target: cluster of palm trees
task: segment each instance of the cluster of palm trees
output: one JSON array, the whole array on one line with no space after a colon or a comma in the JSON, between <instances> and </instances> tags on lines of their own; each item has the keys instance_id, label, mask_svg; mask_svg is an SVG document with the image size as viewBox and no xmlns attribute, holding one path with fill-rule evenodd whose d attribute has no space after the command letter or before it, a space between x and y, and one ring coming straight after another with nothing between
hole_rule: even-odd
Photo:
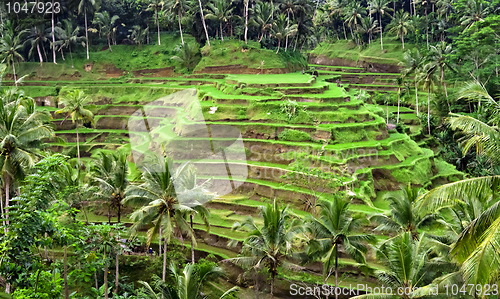
<instances>
[{"instance_id":1,"label":"cluster of palm trees","mask_svg":"<svg viewBox=\"0 0 500 299\"><path fill-rule=\"evenodd\" d=\"M420 107L418 95L420 86L427 94L427 124L428 134L431 135L431 126L430 122L431 116L431 95L435 90L437 86L442 86L448 105L448 110L452 111L448 99L448 93L445 75L446 71L456 72L454 65L451 60L450 55L454 53L452 46L444 42L441 42L436 45L431 45L427 55L423 56L418 49L409 50L404 53L403 61L401 64L403 67L401 80L398 84L398 86L404 85L404 79L412 79L415 91L415 104L417 116L420 115Z\"/></svg>"}]
</instances>

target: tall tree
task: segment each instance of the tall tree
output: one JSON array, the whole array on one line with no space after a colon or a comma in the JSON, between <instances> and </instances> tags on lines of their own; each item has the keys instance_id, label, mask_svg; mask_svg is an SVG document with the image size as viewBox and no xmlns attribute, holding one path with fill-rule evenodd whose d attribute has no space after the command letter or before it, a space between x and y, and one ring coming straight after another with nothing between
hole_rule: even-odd
<instances>
[{"instance_id":1,"label":"tall tree","mask_svg":"<svg viewBox=\"0 0 500 299\"><path fill-rule=\"evenodd\" d=\"M89 56L89 48L88 27L88 14L92 14L93 12L97 10L100 5L100 4L99 0L78 0L78 14L84 14L85 28L86 50L86 55L87 61L90 57Z\"/></svg>"},{"instance_id":2,"label":"tall tree","mask_svg":"<svg viewBox=\"0 0 500 299\"><path fill-rule=\"evenodd\" d=\"M5 195L5 201L3 207L4 218L8 219L8 211L10 204L10 196L13 190L12 186L16 183L16 181L23 178L27 168L32 166L40 155L36 150L42 146L42 140L49 138L54 136L53 131L48 124L51 115L36 110L36 105L33 99L24 96L15 89L8 89L0 92L0 168L2 179L3 194Z\"/></svg>"},{"instance_id":3,"label":"tall tree","mask_svg":"<svg viewBox=\"0 0 500 299\"><path fill-rule=\"evenodd\" d=\"M435 65L439 69L440 75L440 82L444 88L446 98L448 98L448 94L447 89L445 78L445 70L447 69L452 71L456 71L452 65L450 57L454 52L451 45L444 43L446 42L442 42L435 46L430 45L430 51L428 57L431 63Z\"/></svg>"},{"instance_id":4,"label":"tall tree","mask_svg":"<svg viewBox=\"0 0 500 299\"><path fill-rule=\"evenodd\" d=\"M42 53L42 51L46 51L44 49L44 45L47 40L47 38L45 34L45 30L43 26L37 27L36 26L31 29L27 38L26 43L30 44L29 56L31 57L35 51L37 52L40 64L41 65L42 65L44 61Z\"/></svg>"},{"instance_id":5,"label":"tall tree","mask_svg":"<svg viewBox=\"0 0 500 299\"><path fill-rule=\"evenodd\" d=\"M208 32L208 28L207 27L205 18L203 10L202 0L198 0L199 9L200 13L200 16L204 30L207 41L208 46L210 46L210 40Z\"/></svg>"},{"instance_id":6,"label":"tall tree","mask_svg":"<svg viewBox=\"0 0 500 299\"><path fill-rule=\"evenodd\" d=\"M58 46L61 53L62 59L65 60L64 51L67 48L69 51L71 60L72 68L74 68L73 58L72 51L72 47L79 44L85 47L85 38L80 35L80 27L74 27L71 21L67 19L63 21L64 25L62 28L58 26L55 29L57 37L56 45Z\"/></svg>"},{"instance_id":7,"label":"tall tree","mask_svg":"<svg viewBox=\"0 0 500 299\"><path fill-rule=\"evenodd\" d=\"M92 112L85 107L93 100L89 97L81 90L73 90L68 92L61 96L60 103L65 107L55 112L58 114L63 113L67 115L63 122L69 117L71 117L72 122L76 124L77 150L78 163L80 166L80 154L79 135L78 131L80 126L81 126L85 123L94 123L94 116Z\"/></svg>"},{"instance_id":8,"label":"tall tree","mask_svg":"<svg viewBox=\"0 0 500 299\"><path fill-rule=\"evenodd\" d=\"M150 2L148 6L148 10L150 11L154 11L155 25L156 23L157 29L157 41L158 45L161 45L160 26L160 15L163 10L164 10L165 6L165 2L161 0L150 0ZM170 4L172 9L172 11L174 11L174 7L179 5L178 4L179 2L183 4L182 0L172 0ZM183 39L181 21L179 18L179 25L182 43L184 43ZM178 9L175 12L180 19L180 15Z\"/></svg>"},{"instance_id":9,"label":"tall tree","mask_svg":"<svg viewBox=\"0 0 500 299\"><path fill-rule=\"evenodd\" d=\"M372 0L369 2L370 12L371 13L376 13L378 14L378 18L380 29L380 36L381 48L383 51L383 31L382 20L382 16L391 11L393 9L388 7L390 0Z\"/></svg>"},{"instance_id":10,"label":"tall tree","mask_svg":"<svg viewBox=\"0 0 500 299\"><path fill-rule=\"evenodd\" d=\"M213 20L219 23L219 34L222 41L224 40L224 36L223 31L224 31L224 27L227 23L232 17L233 8L231 7L231 3L227 1L223 0L215 0L212 4L212 2L208 3L207 8L208 6L208 12L205 16L206 19Z\"/></svg>"},{"instance_id":11,"label":"tall tree","mask_svg":"<svg viewBox=\"0 0 500 299\"><path fill-rule=\"evenodd\" d=\"M394 34L401 39L403 49L405 48L404 39L404 38L408 33L410 31L414 29L409 15L408 12L402 11L404 10L400 10L395 13L393 18L391 22L388 27L389 28L389 32Z\"/></svg>"},{"instance_id":12,"label":"tall tree","mask_svg":"<svg viewBox=\"0 0 500 299\"><path fill-rule=\"evenodd\" d=\"M339 254L341 250L353 258L358 262L365 263L365 255L367 251L367 242L374 241L373 236L361 233L359 219L354 219L348 209L349 203L343 199L335 198L330 201L320 201L318 205L319 207L319 216L310 218L307 222L307 229L311 237L306 255L313 257L318 258L323 262L323 274L326 281L333 271L335 275L335 286L338 287L338 264Z\"/></svg>"},{"instance_id":13,"label":"tall tree","mask_svg":"<svg viewBox=\"0 0 500 299\"><path fill-rule=\"evenodd\" d=\"M24 60L23 56L19 52L23 46L21 42L21 36L27 31L22 31L17 34L14 33L14 28L12 23L9 21L3 24L3 29L2 33L0 37L0 55L2 63L6 63L8 67L12 67L14 82L17 87L18 82L17 75L15 65L16 61L22 61Z\"/></svg>"},{"instance_id":14,"label":"tall tree","mask_svg":"<svg viewBox=\"0 0 500 299\"><path fill-rule=\"evenodd\" d=\"M243 223L235 223L232 229L242 229L250 232L250 234L243 243L242 252L244 256L230 259L227 261L232 261L245 267L255 267L257 268L266 267L271 277L270 293L273 294L274 290L274 282L280 266L287 268L297 268L297 266L286 260L286 257L291 255L295 237L300 231L296 221L293 220L289 211L288 207L280 208L276 200L271 204L260 207L260 213L264 222L261 227L257 226L253 218L247 218Z\"/></svg>"},{"instance_id":15,"label":"tall tree","mask_svg":"<svg viewBox=\"0 0 500 299\"><path fill-rule=\"evenodd\" d=\"M402 74L405 78L413 75L414 86L415 90L415 101L416 113L419 117L419 110L418 87L418 78L417 74L419 70L424 62L424 57L420 53L419 49L412 49L414 50L405 51L403 56L402 67L403 65Z\"/></svg>"},{"instance_id":16,"label":"tall tree","mask_svg":"<svg viewBox=\"0 0 500 299\"><path fill-rule=\"evenodd\" d=\"M368 38L368 44L370 44L373 38L374 34L378 33L379 28L378 25L378 21L369 16L364 16L366 17L363 17L358 25L357 30L357 32L363 35L366 34Z\"/></svg>"},{"instance_id":17,"label":"tall tree","mask_svg":"<svg viewBox=\"0 0 500 299\"><path fill-rule=\"evenodd\" d=\"M297 32L297 24L289 25L285 14L280 14L276 19L273 24L272 29L272 33L274 37L278 40L278 45L276 53L278 53L280 49L282 40L289 36L294 36Z\"/></svg>"},{"instance_id":18,"label":"tall tree","mask_svg":"<svg viewBox=\"0 0 500 299\"><path fill-rule=\"evenodd\" d=\"M427 92L427 118L428 134L431 135L431 125L430 121L431 115L431 91L433 91L438 81L436 74L437 66L431 63L427 63L420 69L416 75L418 81L423 87Z\"/></svg>"},{"instance_id":19,"label":"tall tree","mask_svg":"<svg viewBox=\"0 0 500 299\"><path fill-rule=\"evenodd\" d=\"M355 2L350 5L346 8L345 15L345 23L347 23L351 33L351 35L354 41L358 44L358 42L354 35L354 31L353 28L355 29L361 21L366 12L359 2Z\"/></svg>"},{"instance_id":20,"label":"tall tree","mask_svg":"<svg viewBox=\"0 0 500 299\"><path fill-rule=\"evenodd\" d=\"M128 178L129 172L127 158L127 153L122 150L117 151L99 151L95 156L92 170L94 174L93 178L99 186L98 192L95 194L96 198L105 200L108 204L108 222L111 223L111 209L115 210L117 214L117 222L120 223L121 219L122 201L125 197L125 191L129 183Z\"/></svg>"},{"instance_id":21,"label":"tall tree","mask_svg":"<svg viewBox=\"0 0 500 299\"><path fill-rule=\"evenodd\" d=\"M257 2L254 8L253 13L253 17L252 21L259 29L259 36L258 41L261 42L266 33L272 28L272 20L274 8L270 3L264 2Z\"/></svg>"},{"instance_id":22,"label":"tall tree","mask_svg":"<svg viewBox=\"0 0 500 299\"><path fill-rule=\"evenodd\" d=\"M461 25L467 28L471 26L475 23L479 21L483 21L489 12L489 7L485 6L485 2L481 0L468 0L466 4L466 9L464 9L464 13L460 20L461 21Z\"/></svg>"},{"instance_id":23,"label":"tall tree","mask_svg":"<svg viewBox=\"0 0 500 299\"><path fill-rule=\"evenodd\" d=\"M94 21L99 27L100 34L106 36L108 44L109 50L112 51L112 50L111 46L114 33L116 29L115 24L116 22L120 17L117 15L110 16L109 12L105 11L104 12L100 12L96 13Z\"/></svg>"}]
</instances>

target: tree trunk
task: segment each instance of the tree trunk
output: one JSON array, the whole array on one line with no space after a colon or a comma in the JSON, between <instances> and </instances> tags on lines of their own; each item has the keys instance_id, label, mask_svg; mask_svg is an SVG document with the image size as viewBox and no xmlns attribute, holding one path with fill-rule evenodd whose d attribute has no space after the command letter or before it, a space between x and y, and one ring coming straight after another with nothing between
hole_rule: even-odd
<instances>
[{"instance_id":1,"label":"tree trunk","mask_svg":"<svg viewBox=\"0 0 500 299\"><path fill-rule=\"evenodd\" d=\"M223 34L223 32L222 21L219 23L220 27L219 25L220 29L220 35L221 41L224 41Z\"/></svg>"},{"instance_id":2,"label":"tree trunk","mask_svg":"<svg viewBox=\"0 0 500 299\"><path fill-rule=\"evenodd\" d=\"M16 87L18 86L17 79L16 71L15 66L15 62L14 60L12 64L13 70L14 82Z\"/></svg>"},{"instance_id":3,"label":"tree trunk","mask_svg":"<svg viewBox=\"0 0 500 299\"><path fill-rule=\"evenodd\" d=\"M40 62L40 65L44 64L43 63L43 57L41 51L40 46L41 45L37 44L37 50Z\"/></svg>"},{"instance_id":4,"label":"tree trunk","mask_svg":"<svg viewBox=\"0 0 500 299\"><path fill-rule=\"evenodd\" d=\"M383 50L383 31L381 19L381 14L379 11L379 20L380 34L381 50Z\"/></svg>"},{"instance_id":5,"label":"tree trunk","mask_svg":"<svg viewBox=\"0 0 500 299\"><path fill-rule=\"evenodd\" d=\"M76 127L77 143L77 152L78 164L79 169L80 167L80 161L81 159L80 154L79 139L78 126L78 122Z\"/></svg>"},{"instance_id":6,"label":"tree trunk","mask_svg":"<svg viewBox=\"0 0 500 299\"><path fill-rule=\"evenodd\" d=\"M401 89L402 88L398 87L398 103L397 118L397 123L399 123L400 113L400 107L401 93L400 95L401 91Z\"/></svg>"},{"instance_id":7,"label":"tree trunk","mask_svg":"<svg viewBox=\"0 0 500 299\"><path fill-rule=\"evenodd\" d=\"M181 16L182 18L180 11L178 14L178 24L180 32L181 40L181 44L184 45L183 31L182 31Z\"/></svg>"},{"instance_id":8,"label":"tree trunk","mask_svg":"<svg viewBox=\"0 0 500 299\"><path fill-rule=\"evenodd\" d=\"M339 292L337 291L338 285L338 244L333 245L335 246L335 298L337 299L338 297Z\"/></svg>"},{"instance_id":9,"label":"tree trunk","mask_svg":"<svg viewBox=\"0 0 500 299\"><path fill-rule=\"evenodd\" d=\"M404 37L402 34L401 36L402 48L404 49L405 48L404 41Z\"/></svg>"},{"instance_id":10,"label":"tree trunk","mask_svg":"<svg viewBox=\"0 0 500 299\"><path fill-rule=\"evenodd\" d=\"M245 13L245 25L244 36L245 44L249 43L248 42L248 26L249 4L249 0L245 0L245 9L244 7Z\"/></svg>"},{"instance_id":11,"label":"tree trunk","mask_svg":"<svg viewBox=\"0 0 500 299\"><path fill-rule=\"evenodd\" d=\"M205 21L204 12L203 14L203 9L202 5L201 0L198 0L200 12L202 23L205 33L205 34L207 41L208 46L210 46L210 42L207 27Z\"/></svg>"},{"instance_id":12,"label":"tree trunk","mask_svg":"<svg viewBox=\"0 0 500 299\"><path fill-rule=\"evenodd\" d=\"M54 9L52 9L51 28L52 40L52 44L53 60L54 64L57 64L56 57L55 40L55 22L54 17L55 19L54 13ZM52 7L54 4L54 0L52 0Z\"/></svg>"},{"instance_id":13,"label":"tree trunk","mask_svg":"<svg viewBox=\"0 0 500 299\"><path fill-rule=\"evenodd\" d=\"M158 45L161 45L160 27L159 20L158 11L156 11L156 17L157 29L157 33ZM181 41L182 39L182 29L181 31ZM179 23L180 25L180 21L179 19Z\"/></svg>"},{"instance_id":14,"label":"tree trunk","mask_svg":"<svg viewBox=\"0 0 500 299\"><path fill-rule=\"evenodd\" d=\"M164 252L163 255L163 264L162 275L162 279L165 283L166 280L166 276L167 260L167 246L166 241L163 247Z\"/></svg>"},{"instance_id":15,"label":"tree trunk","mask_svg":"<svg viewBox=\"0 0 500 299\"><path fill-rule=\"evenodd\" d=\"M193 215L190 215L190 224L193 235L193 237L191 241L191 263L194 264L195 262L195 244L193 239L196 238L196 237L193 226Z\"/></svg>"},{"instance_id":16,"label":"tree trunk","mask_svg":"<svg viewBox=\"0 0 500 299\"><path fill-rule=\"evenodd\" d=\"M117 211L117 223L121 223L121 200L118 204Z\"/></svg>"},{"instance_id":17,"label":"tree trunk","mask_svg":"<svg viewBox=\"0 0 500 299\"><path fill-rule=\"evenodd\" d=\"M427 119L428 131L429 135L431 135L430 120L430 86L428 86L428 101L427 106L428 104Z\"/></svg>"},{"instance_id":18,"label":"tree trunk","mask_svg":"<svg viewBox=\"0 0 500 299\"><path fill-rule=\"evenodd\" d=\"M84 11L85 27L86 45L86 55L88 61L89 59L89 47L88 30L87 12L87 8L85 6Z\"/></svg>"},{"instance_id":19,"label":"tree trunk","mask_svg":"<svg viewBox=\"0 0 500 299\"><path fill-rule=\"evenodd\" d=\"M418 84L416 80L415 81L415 89L416 105L416 113L418 117L419 115L419 107L418 92Z\"/></svg>"},{"instance_id":20,"label":"tree trunk","mask_svg":"<svg viewBox=\"0 0 500 299\"><path fill-rule=\"evenodd\" d=\"M69 299L69 295L68 280L68 273L67 254L67 246L64 246L64 255L63 259L64 267L63 265L64 271L63 269L64 287L64 297L65 299Z\"/></svg>"},{"instance_id":21,"label":"tree trunk","mask_svg":"<svg viewBox=\"0 0 500 299\"><path fill-rule=\"evenodd\" d=\"M280 49L281 44L281 40L279 38L278 43L278 47L276 53L277 55Z\"/></svg>"},{"instance_id":22,"label":"tree trunk","mask_svg":"<svg viewBox=\"0 0 500 299\"><path fill-rule=\"evenodd\" d=\"M119 291L119 256L118 251L115 258L115 288L114 293L117 295Z\"/></svg>"},{"instance_id":23,"label":"tree trunk","mask_svg":"<svg viewBox=\"0 0 500 299\"><path fill-rule=\"evenodd\" d=\"M4 174L5 195L5 204L4 215L6 226L6 230L8 233L8 227L10 223L9 218L8 211L9 213L10 199L10 192L11 182L11 178L9 174Z\"/></svg>"},{"instance_id":24,"label":"tree trunk","mask_svg":"<svg viewBox=\"0 0 500 299\"><path fill-rule=\"evenodd\" d=\"M163 251L162 250L162 230L160 226L159 233L159 255L160 257Z\"/></svg>"}]
</instances>

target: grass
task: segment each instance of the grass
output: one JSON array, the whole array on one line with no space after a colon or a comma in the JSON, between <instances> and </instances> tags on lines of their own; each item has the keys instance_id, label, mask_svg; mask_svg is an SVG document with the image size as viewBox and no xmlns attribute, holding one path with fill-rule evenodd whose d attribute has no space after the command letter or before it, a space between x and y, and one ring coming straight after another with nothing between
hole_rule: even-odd
<instances>
[{"instance_id":1,"label":"grass","mask_svg":"<svg viewBox=\"0 0 500 299\"><path fill-rule=\"evenodd\" d=\"M362 48L356 45L351 41L340 40L334 43L329 43L325 42L321 43L313 50L310 53L314 55L323 55L332 58L341 58L354 61L364 61L376 63L397 64L403 59L403 50L400 42L384 37L384 50L381 51L380 42L376 40L372 43ZM409 44L405 44L407 50L413 46Z\"/></svg>"},{"instance_id":2,"label":"grass","mask_svg":"<svg viewBox=\"0 0 500 299\"><path fill-rule=\"evenodd\" d=\"M284 74L271 74L249 75L242 74L234 75L228 75L227 78L229 80L233 80L241 83L250 84L305 84L310 84L314 82L313 76L308 74L294 73L286 73Z\"/></svg>"}]
</instances>

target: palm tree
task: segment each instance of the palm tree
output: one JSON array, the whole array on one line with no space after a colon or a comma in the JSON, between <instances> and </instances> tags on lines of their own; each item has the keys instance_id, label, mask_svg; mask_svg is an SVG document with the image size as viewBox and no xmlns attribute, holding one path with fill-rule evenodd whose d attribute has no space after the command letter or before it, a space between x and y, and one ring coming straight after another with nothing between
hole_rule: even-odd
<instances>
[{"instance_id":1,"label":"palm tree","mask_svg":"<svg viewBox=\"0 0 500 299\"><path fill-rule=\"evenodd\" d=\"M78 14L84 14L85 26L85 31L86 49L86 53L87 61L89 58L89 47L88 28L88 14L93 12L93 11L97 10L100 5L100 4L99 0L78 0Z\"/></svg>"},{"instance_id":2,"label":"palm tree","mask_svg":"<svg viewBox=\"0 0 500 299\"><path fill-rule=\"evenodd\" d=\"M312 217L307 220L307 230L311 234L311 238L307 252L308 256L321 259L323 263L323 274L326 281L334 270L335 276L335 286L338 287L338 261L340 249L360 263L365 263L365 255L367 251L366 242L374 240L373 236L359 233L359 219L354 219L348 209L350 203L337 197L330 201L320 201L318 205L320 209L318 217Z\"/></svg>"},{"instance_id":3,"label":"palm tree","mask_svg":"<svg viewBox=\"0 0 500 299\"><path fill-rule=\"evenodd\" d=\"M232 17L233 8L231 7L231 3L225 0L215 0L214 4L211 2L207 4L209 11L205 16L206 19L218 21L219 25L219 29L220 37L222 41L224 40L223 35L223 25L227 23Z\"/></svg>"},{"instance_id":4,"label":"palm tree","mask_svg":"<svg viewBox=\"0 0 500 299\"><path fill-rule=\"evenodd\" d=\"M96 13L94 22L99 26L99 30L102 35L106 36L108 43L109 50L112 51L111 45L112 37L116 29L115 25L116 21L120 18L116 15L111 16L110 17L109 12L105 11L103 12Z\"/></svg>"},{"instance_id":5,"label":"palm tree","mask_svg":"<svg viewBox=\"0 0 500 299\"><path fill-rule=\"evenodd\" d=\"M54 136L53 131L48 124L51 115L36 110L36 105L33 99L24 96L15 89L9 89L1 92L0 97L0 167L3 192L5 195L5 202L2 206L5 219L8 219L8 211L10 203L10 196L14 185L16 181L23 178L26 170L33 165L40 155L36 150L42 146L42 140L46 138L50 138Z\"/></svg>"},{"instance_id":6,"label":"palm tree","mask_svg":"<svg viewBox=\"0 0 500 299\"><path fill-rule=\"evenodd\" d=\"M165 282L167 265L166 262L167 246L174 234L179 234L186 233L191 240L193 245L196 245L196 239L192 228L187 219L190 215L195 214L197 210L195 207L200 206L199 202L193 197L188 200L184 197L179 197L176 190L181 188L183 179L187 175L185 171L187 167L180 167L179 170L172 174L169 168L172 164L172 160L164 158L162 162L157 161L145 167L142 176L143 183L139 185L130 185L126 190L124 199L121 203L139 206L139 208L131 214L131 218L134 222L133 229L136 230L144 226L153 225L148 231L147 245L159 234L160 244L163 237L165 241L163 248L163 269L162 278Z\"/></svg>"},{"instance_id":7,"label":"palm tree","mask_svg":"<svg viewBox=\"0 0 500 299\"><path fill-rule=\"evenodd\" d=\"M149 299L174 298L181 299L201 299L208 297L201 291L208 286L211 286L211 289L218 289L218 287L212 282L224 276L223 270L215 264L204 264L202 267L195 264L186 264L181 274L175 264L171 262L169 269L169 273L174 283L173 285L167 285L161 280L157 280L153 289L148 282L139 281L144 287L144 289L140 291L140 298ZM238 289L237 287L233 287L220 296L219 299L224 298L229 295L235 293Z\"/></svg>"},{"instance_id":8,"label":"palm tree","mask_svg":"<svg viewBox=\"0 0 500 299\"><path fill-rule=\"evenodd\" d=\"M22 31L18 34L14 34L14 29L12 23L9 21L4 24L4 29L2 32L0 40L0 55L2 63L6 63L8 67L12 67L15 85L18 85L15 64L16 61L22 61L24 60L23 56L19 52L23 46L21 42L21 36L27 31Z\"/></svg>"},{"instance_id":9,"label":"palm tree","mask_svg":"<svg viewBox=\"0 0 500 299\"><path fill-rule=\"evenodd\" d=\"M428 99L427 104L427 118L428 134L431 135L430 118L431 113L430 112L430 95L435 86L438 81L436 73L437 66L431 63L426 63L420 71L420 72L416 74L417 81L422 85L425 90L427 90Z\"/></svg>"},{"instance_id":10,"label":"palm tree","mask_svg":"<svg viewBox=\"0 0 500 299\"><path fill-rule=\"evenodd\" d=\"M331 15L336 15L339 19L343 18L345 14L346 8L348 5L348 0L335 0L328 4L331 8ZM344 38L347 40L347 36L345 26L345 22L342 22L343 30L344 34Z\"/></svg>"},{"instance_id":11,"label":"palm tree","mask_svg":"<svg viewBox=\"0 0 500 299\"><path fill-rule=\"evenodd\" d=\"M431 63L435 65L439 69L440 73L440 81L444 88L446 97L447 99L448 97L446 82L444 77L445 73L445 69L448 69L452 71L455 71L451 63L449 56L454 53L451 45L447 45L444 41L435 46L430 46L430 52L428 56Z\"/></svg>"},{"instance_id":12,"label":"palm tree","mask_svg":"<svg viewBox=\"0 0 500 299\"><path fill-rule=\"evenodd\" d=\"M460 18L461 25L467 28L479 21L483 21L484 17L488 15L489 11L489 7L485 7L483 1L479 0L468 0L466 5L466 9L464 9L464 15Z\"/></svg>"},{"instance_id":13,"label":"palm tree","mask_svg":"<svg viewBox=\"0 0 500 299\"><path fill-rule=\"evenodd\" d=\"M169 4L169 11L176 15L177 15L179 30L180 31L181 41L182 45L184 45L184 40L183 35L182 24L181 24L183 16L189 9L188 4L189 3L184 0L172 0Z\"/></svg>"},{"instance_id":14,"label":"palm tree","mask_svg":"<svg viewBox=\"0 0 500 299\"><path fill-rule=\"evenodd\" d=\"M418 240L413 239L411 233L406 232L382 244L377 252L380 259L386 263L386 270L377 270L376 274L380 282L389 289L394 290L405 290L404 292L398 293L382 293L361 295L353 297L354 299L375 298L418 298L427 295L431 295L430 290L423 285L423 279L426 274L426 268L431 264L428 257L430 250L427 245L425 236Z\"/></svg>"},{"instance_id":15,"label":"palm tree","mask_svg":"<svg viewBox=\"0 0 500 299\"><path fill-rule=\"evenodd\" d=\"M274 283L275 279L278 274L278 266L294 269L298 267L285 259L292 253L295 236L300 232L300 228L291 216L288 207L280 208L275 199L272 204L268 204L260 208L260 215L262 216L264 223L262 227L258 227L252 218L248 218L243 223L234 223L233 230L242 229L248 231L250 234L243 243L242 253L246 256L229 259L226 261L231 261L246 267L252 267L259 269L266 267L271 277L270 293L273 294L274 290Z\"/></svg>"},{"instance_id":16,"label":"palm tree","mask_svg":"<svg viewBox=\"0 0 500 299\"><path fill-rule=\"evenodd\" d=\"M378 14L378 18L380 29L380 34L381 48L383 51L383 35L382 20L382 16L387 12L393 11L391 10L393 9L388 7L390 0L372 0L369 2L370 12L371 13L376 13Z\"/></svg>"},{"instance_id":17,"label":"palm tree","mask_svg":"<svg viewBox=\"0 0 500 299\"><path fill-rule=\"evenodd\" d=\"M423 57L420 53L418 49L413 50L404 52L402 65L403 67L402 73L405 78L411 75L414 75L413 79L415 88L416 112L417 116L419 115L419 111L418 88L418 82L416 74L421 67L424 61Z\"/></svg>"},{"instance_id":18,"label":"palm tree","mask_svg":"<svg viewBox=\"0 0 500 299\"><path fill-rule=\"evenodd\" d=\"M272 27L272 20L274 8L270 3L264 2L257 2L254 8L253 18L252 22L259 28L260 32L258 41L261 42L263 38L267 31L269 31Z\"/></svg>"},{"instance_id":19,"label":"palm tree","mask_svg":"<svg viewBox=\"0 0 500 299\"><path fill-rule=\"evenodd\" d=\"M56 111L56 114L64 113L67 115L63 122L69 117L71 117L72 122L76 124L77 150L78 164L80 164L80 156L79 135L78 131L79 127L86 123L94 124L94 116L92 112L85 107L93 100L90 97L86 96L82 90L72 90L61 96L60 103L64 105L64 108Z\"/></svg>"},{"instance_id":20,"label":"palm tree","mask_svg":"<svg viewBox=\"0 0 500 299\"><path fill-rule=\"evenodd\" d=\"M391 22L388 27L389 28L389 32L394 34L401 39L403 50L405 46L404 43L404 36L408 34L408 30L409 31L413 30L413 26L410 20L410 17L408 13L402 10L399 10L399 11L395 13L393 18Z\"/></svg>"},{"instance_id":21,"label":"palm tree","mask_svg":"<svg viewBox=\"0 0 500 299\"><path fill-rule=\"evenodd\" d=\"M244 17L245 21L244 38L246 45L248 42L248 32L249 18L249 14L250 6L249 8L250 0L243 0L244 2Z\"/></svg>"},{"instance_id":22,"label":"palm tree","mask_svg":"<svg viewBox=\"0 0 500 299\"><path fill-rule=\"evenodd\" d=\"M62 59L65 60L64 51L66 47L69 51L71 59L72 67L74 67L73 63L72 46L80 43L83 46L85 46L85 38L80 35L80 28L78 27L74 28L72 21L65 19L67 20L63 20L65 26L62 28L58 26L55 29L58 41L56 43L62 56Z\"/></svg>"},{"instance_id":23,"label":"palm tree","mask_svg":"<svg viewBox=\"0 0 500 299\"><path fill-rule=\"evenodd\" d=\"M129 171L128 170L127 153L123 151L101 151L97 152L92 169L94 174L92 177L99 186L98 192L94 195L99 199L103 199L108 202L108 222L111 223L111 215L110 210L113 209L117 212L117 223L120 223L121 219L121 215L122 201L125 197L125 190L129 183L128 178Z\"/></svg>"},{"instance_id":24,"label":"palm tree","mask_svg":"<svg viewBox=\"0 0 500 299\"><path fill-rule=\"evenodd\" d=\"M366 12L359 2L355 2L348 6L346 11L345 12L345 23L347 23L349 27L351 34L352 38L357 42L355 36L354 38L353 28L355 28L358 26L358 22L362 22L361 21Z\"/></svg>"},{"instance_id":25,"label":"palm tree","mask_svg":"<svg viewBox=\"0 0 500 299\"><path fill-rule=\"evenodd\" d=\"M379 29L378 25L378 21L374 19L369 16L364 16L361 20L357 28L357 31L361 34L366 34L368 37L368 44L370 44L374 34L378 33L378 29Z\"/></svg>"},{"instance_id":26,"label":"palm tree","mask_svg":"<svg viewBox=\"0 0 500 299\"><path fill-rule=\"evenodd\" d=\"M171 57L172 60L178 61L181 65L181 66L186 68L188 71L192 71L196 66L200 60L200 54L198 49L193 49L193 48L189 43L185 43L185 44L180 46L177 50L177 55Z\"/></svg>"},{"instance_id":27,"label":"palm tree","mask_svg":"<svg viewBox=\"0 0 500 299\"><path fill-rule=\"evenodd\" d=\"M44 58L43 60L42 50L44 50L44 44L47 40L45 33L45 29L42 27L33 27L30 31L29 35L27 38L26 43L30 44L29 56L31 57L33 54L36 49L41 66L43 64Z\"/></svg>"},{"instance_id":28,"label":"palm tree","mask_svg":"<svg viewBox=\"0 0 500 299\"><path fill-rule=\"evenodd\" d=\"M200 15L200 16L204 30L207 41L208 46L210 46L210 40L207 27L203 10L203 6L201 0L198 0Z\"/></svg>"},{"instance_id":29,"label":"palm tree","mask_svg":"<svg viewBox=\"0 0 500 299\"><path fill-rule=\"evenodd\" d=\"M278 40L278 45L276 53L278 53L280 49L281 45L281 41L286 37L295 35L297 32L297 24L294 24L290 26L288 24L288 20L284 14L280 14L277 18L273 24L272 29L272 33L274 37Z\"/></svg>"},{"instance_id":30,"label":"palm tree","mask_svg":"<svg viewBox=\"0 0 500 299\"><path fill-rule=\"evenodd\" d=\"M160 15L163 10L164 10L165 6L165 2L161 0L150 0L150 2L147 9L149 11L154 11L154 14L155 22L157 26L157 41L158 45L161 45L160 26ZM181 2L181 4L185 4L180 0L173 0L171 4L172 10L173 12L173 7L177 5L178 2ZM185 41L183 41L182 28L180 22L181 21L179 18L179 25L182 43ZM179 14L179 11L175 12Z\"/></svg>"},{"instance_id":31,"label":"palm tree","mask_svg":"<svg viewBox=\"0 0 500 299\"><path fill-rule=\"evenodd\" d=\"M421 195L423 190L419 188L413 188L409 185L400 190L400 192L396 194L390 194L383 199L387 200L390 204L390 215L380 214L372 216L371 219L380 224L375 230L379 231L399 233L407 232L411 234L412 238L418 239L419 235L418 229L420 229L425 222L436 217L432 214L422 216L417 208L416 203L417 198Z\"/></svg>"}]
</instances>

